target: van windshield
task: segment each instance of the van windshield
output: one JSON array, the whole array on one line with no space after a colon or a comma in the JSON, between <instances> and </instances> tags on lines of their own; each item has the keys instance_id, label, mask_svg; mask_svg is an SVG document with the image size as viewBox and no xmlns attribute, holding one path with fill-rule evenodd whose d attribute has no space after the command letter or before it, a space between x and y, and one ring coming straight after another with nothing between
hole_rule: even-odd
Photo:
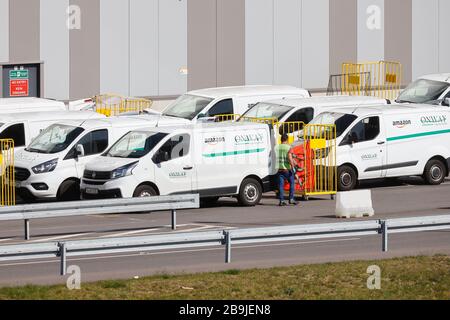
<instances>
[{"instance_id":1,"label":"van windshield","mask_svg":"<svg viewBox=\"0 0 450 320\"><path fill-rule=\"evenodd\" d=\"M135 131L127 134L112 146L110 150L106 152L103 156L107 157L128 158L141 158L143 157L153 150L155 146L167 136L167 133L147 132L143 132Z\"/></svg>"},{"instance_id":2,"label":"van windshield","mask_svg":"<svg viewBox=\"0 0 450 320\"><path fill-rule=\"evenodd\" d=\"M351 114L337 113L331 112L327 112L321 114L315 118L310 122L310 125L336 125L336 138L340 137L346 130L357 118L357 116Z\"/></svg>"},{"instance_id":3,"label":"van windshield","mask_svg":"<svg viewBox=\"0 0 450 320\"><path fill-rule=\"evenodd\" d=\"M245 118L249 118L268 119L274 118L278 120L282 119L285 115L293 109L293 107L285 106L276 104L264 103L258 103L246 112L238 121L245 121Z\"/></svg>"},{"instance_id":4,"label":"van windshield","mask_svg":"<svg viewBox=\"0 0 450 320\"><path fill-rule=\"evenodd\" d=\"M400 95L396 101L398 103L429 103L436 102L442 95L450 86L450 83L429 80L423 79L419 79L408 86Z\"/></svg>"},{"instance_id":5,"label":"van windshield","mask_svg":"<svg viewBox=\"0 0 450 320\"><path fill-rule=\"evenodd\" d=\"M202 112L214 99L209 98L191 95L185 94L180 97L167 108L163 113L163 115L168 116L186 119L188 120L192 120Z\"/></svg>"},{"instance_id":6,"label":"van windshield","mask_svg":"<svg viewBox=\"0 0 450 320\"><path fill-rule=\"evenodd\" d=\"M58 124L54 124L49 127L40 134L30 145L25 151L32 152L50 154L58 153L63 151L71 145L74 141L84 130L83 128L79 127Z\"/></svg>"}]
</instances>

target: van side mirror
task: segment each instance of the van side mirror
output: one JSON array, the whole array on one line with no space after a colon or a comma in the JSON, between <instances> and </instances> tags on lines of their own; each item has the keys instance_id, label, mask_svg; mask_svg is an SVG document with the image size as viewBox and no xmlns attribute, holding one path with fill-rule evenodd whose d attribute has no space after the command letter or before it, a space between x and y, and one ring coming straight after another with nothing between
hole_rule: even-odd
<instances>
[{"instance_id":1,"label":"van side mirror","mask_svg":"<svg viewBox=\"0 0 450 320\"><path fill-rule=\"evenodd\" d=\"M152 159L155 164L158 164L169 161L170 157L168 152L167 151L163 151L159 150L154 156L153 159Z\"/></svg>"},{"instance_id":2,"label":"van side mirror","mask_svg":"<svg viewBox=\"0 0 450 320\"><path fill-rule=\"evenodd\" d=\"M202 113L200 113L197 118L199 119L204 118L208 117L207 116L206 114Z\"/></svg>"},{"instance_id":3,"label":"van side mirror","mask_svg":"<svg viewBox=\"0 0 450 320\"><path fill-rule=\"evenodd\" d=\"M340 145L342 146L347 145L352 145L356 142L351 133L349 133L342 141Z\"/></svg>"},{"instance_id":4,"label":"van side mirror","mask_svg":"<svg viewBox=\"0 0 450 320\"><path fill-rule=\"evenodd\" d=\"M446 106L450 106L450 96L449 98L445 98L443 102L443 105Z\"/></svg>"},{"instance_id":5,"label":"van side mirror","mask_svg":"<svg viewBox=\"0 0 450 320\"><path fill-rule=\"evenodd\" d=\"M85 150L83 145L82 144L78 144L77 146L76 144L76 148L75 151L76 157L84 157L85 155Z\"/></svg>"}]
</instances>

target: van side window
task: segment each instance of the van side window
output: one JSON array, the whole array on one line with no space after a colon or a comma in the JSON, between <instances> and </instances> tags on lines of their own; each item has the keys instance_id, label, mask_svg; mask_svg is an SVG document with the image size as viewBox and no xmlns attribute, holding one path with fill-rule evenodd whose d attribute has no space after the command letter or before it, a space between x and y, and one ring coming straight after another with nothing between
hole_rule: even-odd
<instances>
[{"instance_id":1,"label":"van side window","mask_svg":"<svg viewBox=\"0 0 450 320\"><path fill-rule=\"evenodd\" d=\"M0 139L10 139L14 140L14 145L17 147L22 147L26 145L24 123L19 123L21 124L15 124L10 126L4 130L3 131L0 135Z\"/></svg>"},{"instance_id":2,"label":"van side window","mask_svg":"<svg viewBox=\"0 0 450 320\"><path fill-rule=\"evenodd\" d=\"M380 122L379 117L370 117L363 120L354 126L350 132L352 139L355 143L370 141L376 138L380 133Z\"/></svg>"},{"instance_id":3,"label":"van side window","mask_svg":"<svg viewBox=\"0 0 450 320\"><path fill-rule=\"evenodd\" d=\"M314 117L314 109L312 108L303 108L297 111L288 118L286 122L303 122L306 124L308 124Z\"/></svg>"},{"instance_id":4,"label":"van side window","mask_svg":"<svg viewBox=\"0 0 450 320\"><path fill-rule=\"evenodd\" d=\"M190 137L187 133L182 135L178 135L171 138L158 150L152 160L157 164L173 160L184 157L188 155L190 150Z\"/></svg>"},{"instance_id":5,"label":"van side window","mask_svg":"<svg viewBox=\"0 0 450 320\"><path fill-rule=\"evenodd\" d=\"M225 99L215 104L208 112L207 116L209 117L213 117L218 115L222 115L233 114L234 112L233 100L231 99Z\"/></svg>"},{"instance_id":6,"label":"van side window","mask_svg":"<svg viewBox=\"0 0 450 320\"><path fill-rule=\"evenodd\" d=\"M99 154L106 150L108 146L108 130L99 130L88 133L80 140L78 144L82 144L85 152L85 156Z\"/></svg>"}]
</instances>

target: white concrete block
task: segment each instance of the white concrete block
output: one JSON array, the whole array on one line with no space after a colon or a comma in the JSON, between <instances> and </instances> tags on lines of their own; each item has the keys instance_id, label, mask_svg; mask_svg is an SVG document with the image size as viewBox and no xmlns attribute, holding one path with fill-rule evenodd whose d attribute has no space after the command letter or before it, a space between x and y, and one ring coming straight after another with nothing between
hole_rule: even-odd
<instances>
[{"instance_id":1,"label":"white concrete block","mask_svg":"<svg viewBox=\"0 0 450 320\"><path fill-rule=\"evenodd\" d=\"M375 213L373 207L371 194L371 190L356 190L358 191L342 192L338 192L336 200L336 217L341 218L361 218L365 216L372 217Z\"/></svg>"}]
</instances>

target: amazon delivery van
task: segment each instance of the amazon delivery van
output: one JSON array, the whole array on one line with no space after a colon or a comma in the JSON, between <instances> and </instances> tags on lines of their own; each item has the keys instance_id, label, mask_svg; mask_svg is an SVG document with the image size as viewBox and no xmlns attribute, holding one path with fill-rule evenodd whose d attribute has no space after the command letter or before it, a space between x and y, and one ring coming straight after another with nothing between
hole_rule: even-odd
<instances>
[{"instance_id":1,"label":"amazon delivery van","mask_svg":"<svg viewBox=\"0 0 450 320\"><path fill-rule=\"evenodd\" d=\"M252 123L208 123L201 125L192 125L181 127L165 127L133 130L123 137L99 157L95 158L86 165L81 185L82 197L87 199L144 197L159 195L173 195L187 193L198 193L203 200L214 201L221 197L237 197L241 205L252 206L259 204L263 191L269 191L271 187L271 177L275 174L272 148L274 141L269 125Z\"/></svg>"},{"instance_id":2,"label":"amazon delivery van","mask_svg":"<svg viewBox=\"0 0 450 320\"><path fill-rule=\"evenodd\" d=\"M16 188L20 196L27 201L38 199L79 200L80 194L79 189L80 179L84 171L85 164L102 153L127 132L142 127L147 127L153 123L142 117L113 117L104 119L61 121L50 126L39 134L27 148L17 153L15 159L15 172Z\"/></svg>"},{"instance_id":3,"label":"amazon delivery van","mask_svg":"<svg viewBox=\"0 0 450 320\"><path fill-rule=\"evenodd\" d=\"M218 115L242 114L257 103L263 101L278 99L298 97L310 97L311 95L307 90L289 86L280 86L262 85L260 86L249 86L227 87L214 88L198 90L189 92L181 96L162 112L163 116L173 117L186 120L194 123L203 118L212 118Z\"/></svg>"},{"instance_id":4,"label":"amazon delivery van","mask_svg":"<svg viewBox=\"0 0 450 320\"><path fill-rule=\"evenodd\" d=\"M105 118L105 116L91 111L76 112L68 111L47 111L43 112L35 112L13 113L0 114L0 139L11 139L14 141L15 153L25 148L36 137L45 129L52 124L62 121L80 119L78 120L98 119Z\"/></svg>"},{"instance_id":5,"label":"amazon delivery van","mask_svg":"<svg viewBox=\"0 0 450 320\"><path fill-rule=\"evenodd\" d=\"M264 102L260 102L255 105L244 114L241 121L245 121L246 118L269 119L269 118L276 119L279 123L294 122L303 122L307 125L314 117L323 112L335 108L367 106L390 104L389 100L375 97L363 96L320 96L308 98L289 98Z\"/></svg>"},{"instance_id":6,"label":"amazon delivery van","mask_svg":"<svg viewBox=\"0 0 450 320\"><path fill-rule=\"evenodd\" d=\"M379 106L368 108L345 108L323 113L313 120L312 124L335 124L337 132L337 145L338 187L339 191L350 191L362 180L411 176L422 176L427 183L433 185L441 184L449 174L450 162L450 111L448 107L424 105L393 105L388 107L384 106Z\"/></svg>"}]
</instances>

